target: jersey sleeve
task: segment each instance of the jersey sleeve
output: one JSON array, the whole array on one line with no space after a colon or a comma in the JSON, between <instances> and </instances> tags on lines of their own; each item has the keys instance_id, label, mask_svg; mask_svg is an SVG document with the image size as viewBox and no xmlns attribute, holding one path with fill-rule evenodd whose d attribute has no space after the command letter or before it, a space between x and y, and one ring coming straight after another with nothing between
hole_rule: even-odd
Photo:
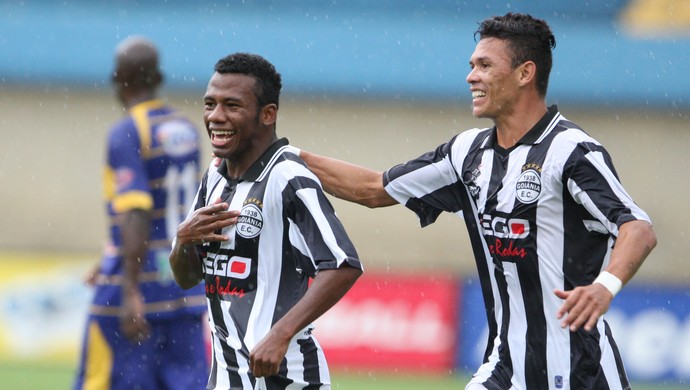
<instances>
[{"instance_id":1,"label":"jersey sleeve","mask_svg":"<svg viewBox=\"0 0 690 390\"><path fill-rule=\"evenodd\" d=\"M463 186L459 185L459 178L453 163L453 155L455 141L459 138L455 137L449 142L441 145L434 150L424 154L417 158L406 163L395 166L384 172L383 183L385 189L391 197L417 214L423 227L436 221L441 212L459 212L462 208Z\"/></svg>"},{"instance_id":2,"label":"jersey sleeve","mask_svg":"<svg viewBox=\"0 0 690 390\"><path fill-rule=\"evenodd\" d=\"M297 161L291 161L283 164L289 164L294 173L290 178L283 194L284 212L287 220L289 240L298 263L297 266L309 275L313 277L319 270L332 269L348 266L360 269L363 268L355 248L349 237L343 225L337 216L332 205L325 195L317 178L302 164Z\"/></svg>"},{"instance_id":3,"label":"jersey sleeve","mask_svg":"<svg viewBox=\"0 0 690 390\"><path fill-rule=\"evenodd\" d=\"M639 207L635 203L622 185L615 170L610 156L603 146L592 142L579 142L564 165L563 179L568 191L576 202L584 206L589 213L610 233L617 237L619 225L634 220L644 220L651 223L649 216Z\"/></svg>"},{"instance_id":4,"label":"jersey sleeve","mask_svg":"<svg viewBox=\"0 0 690 390\"><path fill-rule=\"evenodd\" d=\"M106 175L107 180L111 180L110 189L110 195L114 213L123 213L135 209L151 210L153 206L153 200L149 186L149 180L141 154L141 142L135 126L132 121L125 121L116 126L111 133L108 141Z\"/></svg>"}]
</instances>

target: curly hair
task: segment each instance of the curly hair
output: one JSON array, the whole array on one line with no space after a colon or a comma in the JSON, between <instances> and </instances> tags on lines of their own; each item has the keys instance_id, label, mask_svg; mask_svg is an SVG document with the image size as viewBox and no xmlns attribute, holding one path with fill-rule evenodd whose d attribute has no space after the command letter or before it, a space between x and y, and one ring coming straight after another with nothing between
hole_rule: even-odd
<instances>
[{"instance_id":1,"label":"curly hair","mask_svg":"<svg viewBox=\"0 0 690 390\"><path fill-rule=\"evenodd\" d=\"M552 63L552 50L556 45L555 37L546 21L538 19L526 14L516 13L508 13L503 16L495 16L479 22L479 29L474 33L475 40L478 34L480 39L491 37L507 41L509 46L512 50L512 69L527 61L532 61L537 65L536 82L538 91L542 96L546 95Z\"/></svg>"},{"instance_id":2,"label":"curly hair","mask_svg":"<svg viewBox=\"0 0 690 390\"><path fill-rule=\"evenodd\" d=\"M272 64L264 58L256 54L244 53L235 53L222 58L215 64L214 69L217 73L224 74L233 73L251 76L256 79L255 88L255 93L259 107L272 103L279 107L279 99L282 86L281 76Z\"/></svg>"}]
</instances>

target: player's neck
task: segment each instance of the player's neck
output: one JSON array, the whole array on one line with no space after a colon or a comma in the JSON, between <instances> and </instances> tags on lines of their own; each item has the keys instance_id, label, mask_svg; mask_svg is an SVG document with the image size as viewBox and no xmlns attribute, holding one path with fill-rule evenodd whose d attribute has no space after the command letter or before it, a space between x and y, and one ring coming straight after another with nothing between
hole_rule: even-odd
<instances>
[{"instance_id":1,"label":"player's neck","mask_svg":"<svg viewBox=\"0 0 690 390\"><path fill-rule=\"evenodd\" d=\"M533 127L547 112L546 102L542 101L538 104L534 104L528 107L515 107L512 113L503 117L494 119L497 131L497 139L498 145L505 149L508 149L516 145L518 141L528 133Z\"/></svg>"}]
</instances>

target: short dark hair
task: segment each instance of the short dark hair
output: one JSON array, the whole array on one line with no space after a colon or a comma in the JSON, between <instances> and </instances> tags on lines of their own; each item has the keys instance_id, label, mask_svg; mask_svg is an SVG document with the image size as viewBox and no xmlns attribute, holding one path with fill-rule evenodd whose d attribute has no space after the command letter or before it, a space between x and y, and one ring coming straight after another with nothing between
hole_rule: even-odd
<instances>
[{"instance_id":1,"label":"short dark hair","mask_svg":"<svg viewBox=\"0 0 690 390\"><path fill-rule=\"evenodd\" d=\"M478 34L480 39L492 37L508 41L509 46L512 50L512 69L527 61L533 61L536 65L536 82L538 91L542 96L546 95L552 63L552 50L556 45L555 37L546 21L538 19L526 14L516 13L508 13L503 16L496 16L480 21L478 30L474 33L475 41Z\"/></svg>"},{"instance_id":2,"label":"short dark hair","mask_svg":"<svg viewBox=\"0 0 690 390\"><path fill-rule=\"evenodd\" d=\"M214 70L221 74L227 74L231 73L242 74L254 77L256 79L255 88L255 93L259 107L264 107L265 105L273 103L279 106L280 91L282 87L281 75L276 70L274 66L264 58L256 54L242 53L234 53L220 59L215 65Z\"/></svg>"}]
</instances>

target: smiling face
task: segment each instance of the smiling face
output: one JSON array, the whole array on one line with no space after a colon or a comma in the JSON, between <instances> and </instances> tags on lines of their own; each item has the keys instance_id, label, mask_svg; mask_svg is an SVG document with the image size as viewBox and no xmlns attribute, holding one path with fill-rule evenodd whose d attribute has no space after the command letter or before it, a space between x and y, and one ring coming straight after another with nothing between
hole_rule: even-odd
<instances>
[{"instance_id":1,"label":"smiling face","mask_svg":"<svg viewBox=\"0 0 690 390\"><path fill-rule=\"evenodd\" d=\"M256 81L254 77L242 74L229 73L223 74L215 72L210 80L204 98L204 113L203 117L214 155L228 160L231 164L230 170L242 173L268 148L275 137L274 128L275 118L277 109L273 103L259 109L254 88Z\"/></svg>"},{"instance_id":2,"label":"smiling face","mask_svg":"<svg viewBox=\"0 0 690 390\"><path fill-rule=\"evenodd\" d=\"M495 38L484 38L479 41L470 59L471 70L466 79L470 86L472 97L473 116L480 118L488 118L494 120L511 115L514 109L514 104L520 91L520 66L514 69L511 64L512 52L507 41Z\"/></svg>"}]
</instances>

